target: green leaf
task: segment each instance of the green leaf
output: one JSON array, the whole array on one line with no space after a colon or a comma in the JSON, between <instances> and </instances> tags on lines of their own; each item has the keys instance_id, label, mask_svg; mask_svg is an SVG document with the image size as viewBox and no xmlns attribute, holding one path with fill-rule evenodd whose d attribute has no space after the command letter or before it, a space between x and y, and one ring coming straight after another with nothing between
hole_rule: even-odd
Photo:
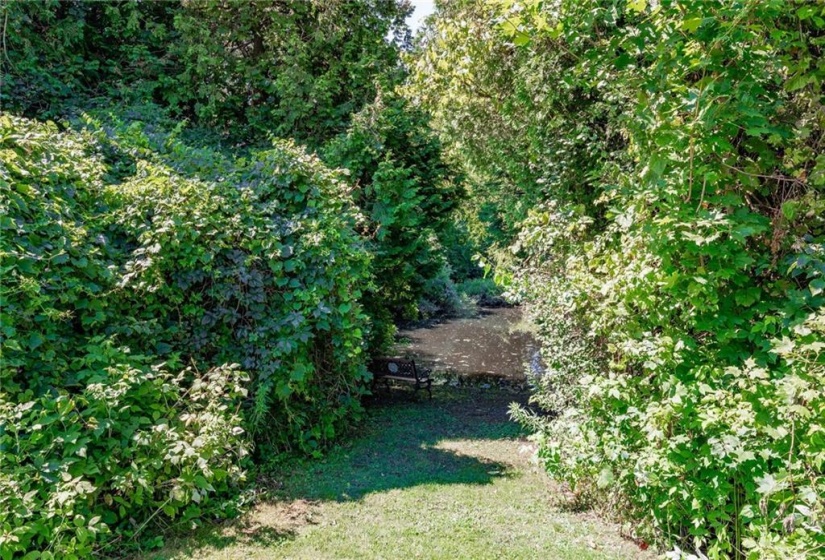
<instances>
[{"instance_id":1,"label":"green leaf","mask_svg":"<svg viewBox=\"0 0 825 560\"><path fill-rule=\"evenodd\" d=\"M808 286L810 291L813 296L817 296L822 293L825 289L825 279L818 278L811 281Z\"/></svg>"},{"instance_id":2,"label":"green leaf","mask_svg":"<svg viewBox=\"0 0 825 560\"><path fill-rule=\"evenodd\" d=\"M769 496L782 490L786 487L786 483L778 481L774 476L768 473L761 477L756 479L758 486L756 490L759 494Z\"/></svg>"},{"instance_id":3,"label":"green leaf","mask_svg":"<svg viewBox=\"0 0 825 560\"><path fill-rule=\"evenodd\" d=\"M749 307L758 301L761 295L761 289L757 287L747 288L748 289L739 290L734 294L734 298L737 304L745 307Z\"/></svg>"},{"instance_id":4,"label":"green leaf","mask_svg":"<svg viewBox=\"0 0 825 560\"><path fill-rule=\"evenodd\" d=\"M781 207L781 211L784 217L789 221L793 221L799 204L797 201L788 201L783 203Z\"/></svg>"},{"instance_id":5,"label":"green leaf","mask_svg":"<svg viewBox=\"0 0 825 560\"><path fill-rule=\"evenodd\" d=\"M42 345L45 340L40 333L35 332L30 335L28 339L28 345L31 350L35 349Z\"/></svg>"},{"instance_id":6,"label":"green leaf","mask_svg":"<svg viewBox=\"0 0 825 560\"><path fill-rule=\"evenodd\" d=\"M293 381L300 383L304 381L306 373L306 366L302 363L298 363L293 367L290 378Z\"/></svg>"},{"instance_id":7,"label":"green leaf","mask_svg":"<svg viewBox=\"0 0 825 560\"><path fill-rule=\"evenodd\" d=\"M647 0L627 0L627 8L631 11L641 13L645 11L647 7Z\"/></svg>"},{"instance_id":8,"label":"green leaf","mask_svg":"<svg viewBox=\"0 0 825 560\"><path fill-rule=\"evenodd\" d=\"M525 46L529 44L531 40L529 35L519 30L513 38L513 43L517 46L521 47Z\"/></svg>"},{"instance_id":9,"label":"green leaf","mask_svg":"<svg viewBox=\"0 0 825 560\"><path fill-rule=\"evenodd\" d=\"M803 73L798 73L790 78L786 83L785 87L788 92L793 92L802 89L812 82L814 77L815 76Z\"/></svg>"},{"instance_id":10,"label":"green leaf","mask_svg":"<svg viewBox=\"0 0 825 560\"><path fill-rule=\"evenodd\" d=\"M604 467L600 472L597 482L598 488L606 488L611 485L615 481L615 477L612 470L608 467Z\"/></svg>"},{"instance_id":11,"label":"green leaf","mask_svg":"<svg viewBox=\"0 0 825 560\"><path fill-rule=\"evenodd\" d=\"M699 28L703 21L703 18L699 17L695 17L697 18L692 18L686 19L682 22L681 27L684 30L690 33L693 33Z\"/></svg>"}]
</instances>

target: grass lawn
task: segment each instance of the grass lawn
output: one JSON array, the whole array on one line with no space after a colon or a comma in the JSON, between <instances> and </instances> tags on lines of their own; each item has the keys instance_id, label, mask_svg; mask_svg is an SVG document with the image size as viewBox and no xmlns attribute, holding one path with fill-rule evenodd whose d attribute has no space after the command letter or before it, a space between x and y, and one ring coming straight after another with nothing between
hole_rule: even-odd
<instances>
[{"instance_id":1,"label":"grass lawn","mask_svg":"<svg viewBox=\"0 0 825 560\"><path fill-rule=\"evenodd\" d=\"M395 389L392 395L382 397L369 408L370 416L356 439L331 451L323 460L305 463L283 477L283 485L274 492L275 499L260 504L244 517L229 525L206 527L194 535L169 542L165 549L144 555L145 559L257 559L282 558L309 559L417 558L440 559L621 559L653 557L619 535L618 528L599 520L593 514L570 512L553 505L558 491L531 459L533 449L505 412L510 401L520 398L503 391L436 387L433 400L411 398L409 390Z\"/></svg>"}]
</instances>

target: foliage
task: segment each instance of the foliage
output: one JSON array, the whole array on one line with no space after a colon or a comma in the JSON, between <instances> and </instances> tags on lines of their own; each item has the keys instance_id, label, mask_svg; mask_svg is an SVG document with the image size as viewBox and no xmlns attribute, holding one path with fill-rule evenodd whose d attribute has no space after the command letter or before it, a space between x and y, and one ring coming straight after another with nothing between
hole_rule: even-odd
<instances>
[{"instance_id":1,"label":"foliage","mask_svg":"<svg viewBox=\"0 0 825 560\"><path fill-rule=\"evenodd\" d=\"M535 47L527 51L502 38L495 26L499 13L494 2L459 1L438 3L438 16L423 38L423 43L411 59L411 77L405 91L414 102L432 113L434 126L446 141L444 148L465 166L470 196L461 211L477 243L486 254L492 246L509 244L518 232L518 225L535 205L551 197L590 205L598 192L595 188L596 164L603 161L606 154L620 151L624 143L619 131L609 126L608 117L613 108L605 103L596 89L575 81L566 71L576 60L542 36L534 38ZM574 121L564 117L571 114L577 115Z\"/></svg>"},{"instance_id":2,"label":"foliage","mask_svg":"<svg viewBox=\"0 0 825 560\"><path fill-rule=\"evenodd\" d=\"M435 238L445 227L457 190L441 157L439 142L429 133L427 117L394 95L385 100L375 99L380 88L390 90L403 77L396 39L403 37L410 4L394 0L344 2L336 0L265 2L188 0L160 3L11 2L3 5L5 26L22 31L10 35L3 62L4 80L10 85L4 107L34 117L71 116L94 104L107 107L120 100L132 106L154 101L168 109L170 114L192 119L198 127L196 134L184 131L183 136L201 144L208 135L216 145L228 139L236 147L259 146L269 136L292 138L322 152L336 166L351 166L358 187L354 197L369 219L361 230L375 253L373 289L368 289L364 299L375 324L372 348L379 348L387 342L393 319L412 314L426 282L443 266L442 250ZM360 121L349 126L352 116L361 111Z\"/></svg>"},{"instance_id":3,"label":"foliage","mask_svg":"<svg viewBox=\"0 0 825 560\"><path fill-rule=\"evenodd\" d=\"M4 39L2 106L34 118L65 116L69 110L88 108L91 99L103 98L104 106L119 98L131 103L157 102L179 114L243 143L259 143L270 134L317 146L345 130L350 116L375 97L377 83L392 84L400 78L396 44L386 40L388 35L403 37L408 4L392 0L372 0L361 2L330 0L243 1L183 0L168 2L97 2L48 0L40 2L11 1L3 3Z\"/></svg>"},{"instance_id":4,"label":"foliage","mask_svg":"<svg viewBox=\"0 0 825 560\"><path fill-rule=\"evenodd\" d=\"M118 97L124 92L148 100L160 93L165 74L175 75L173 62L167 54L168 45L175 43L174 15L179 3L126 1L114 2L88 2L80 0L43 0L35 2L14 0L4 2L0 10L3 20L3 85L0 89L0 103L5 110L20 112L30 117L51 118L65 114L68 109L84 105L89 98Z\"/></svg>"},{"instance_id":5,"label":"foliage","mask_svg":"<svg viewBox=\"0 0 825 560\"><path fill-rule=\"evenodd\" d=\"M451 271L449 266L444 266L438 274L427 280L424 286L423 293L417 304L419 318L426 319L439 315L458 315L462 309L462 300L451 277Z\"/></svg>"},{"instance_id":6,"label":"foliage","mask_svg":"<svg viewBox=\"0 0 825 560\"><path fill-rule=\"evenodd\" d=\"M502 297L503 290L492 278L487 277L483 278L476 278L464 281L456 284L456 290L463 296L470 298L478 303L482 305L500 305L505 303Z\"/></svg>"},{"instance_id":7,"label":"foliage","mask_svg":"<svg viewBox=\"0 0 825 560\"><path fill-rule=\"evenodd\" d=\"M0 550L3 558L25 557L75 559L106 548L108 540L127 540L139 537L148 524L164 519L186 524L207 514L226 514L236 507L227 498L244 478L241 460L248 451L236 406L244 393L242 373L234 366L219 367L200 376L187 369L175 376L156 366L144 366L143 360L98 338L90 341L79 360L85 368L77 375L81 391L58 389L38 397L27 392L18 401L0 400L0 450Z\"/></svg>"},{"instance_id":8,"label":"foliage","mask_svg":"<svg viewBox=\"0 0 825 560\"><path fill-rule=\"evenodd\" d=\"M569 482L583 496L600 500L637 525L637 531L684 556L779 558L811 556L825 547L821 363L825 223L822 94L824 9L809 2L782 1L760 2L506 2L448 4L423 43L414 95L434 112L444 140L500 185L487 199L498 206L520 233L512 250L520 258L511 291L533 303L549 373L535 399L555 412L554 420L520 415L540 430L542 454L551 472ZM534 202L513 213L500 202L512 188ZM481 79L499 70L512 87ZM491 95L468 98L485 86Z\"/></svg>"},{"instance_id":9,"label":"foliage","mask_svg":"<svg viewBox=\"0 0 825 560\"><path fill-rule=\"evenodd\" d=\"M144 130L135 122L113 139L138 161L138 174L119 188L117 229L123 244L137 246L134 258L125 264L124 284L142 292L146 310L132 313L137 324L127 329L132 338L141 324L161 327L164 341L174 349L187 348L186 356L211 365L236 360L253 375L255 403L247 415L250 428L268 452L296 448L309 453L334 437L360 409L358 399L365 374L362 342L367 325L359 300L369 272L369 259L353 227L357 219L342 178L290 142L277 142L272 149L251 151L246 157L226 156L206 148L191 147L150 125ZM139 160L146 158L145 177Z\"/></svg>"},{"instance_id":10,"label":"foliage","mask_svg":"<svg viewBox=\"0 0 825 560\"><path fill-rule=\"evenodd\" d=\"M350 129L324 147L324 159L332 165L346 168L353 184L353 198L367 219L361 226L361 233L368 241L373 260L374 285L364 297L365 309L375 322L373 348L384 347L389 339L393 319L416 319L418 301L427 294L428 288L444 267L444 258L438 239L448 226L448 219L462 193L460 182L442 157L440 143L428 128L428 118L423 112L410 106L404 99L390 94L383 94L354 117Z\"/></svg>"},{"instance_id":11,"label":"foliage","mask_svg":"<svg viewBox=\"0 0 825 560\"><path fill-rule=\"evenodd\" d=\"M188 107L203 123L241 133L244 138L270 133L277 136L290 137L317 146L345 130L350 117L376 96L376 81L390 83L397 79L397 47L386 40L387 34L402 34L408 7L395 0L372 0L361 2L330 0L271 2L223 2L192 0L183 3L185 9L176 17L176 28L181 32L181 43L174 48L182 63L181 88L169 96L172 106Z\"/></svg>"},{"instance_id":12,"label":"foliage","mask_svg":"<svg viewBox=\"0 0 825 560\"><path fill-rule=\"evenodd\" d=\"M340 177L290 143L236 157L186 144L159 122L132 110L128 124L113 117L86 120L81 131L59 132L55 125L3 115L0 142L2 157L2 358L3 417L2 446L4 502L12 507L6 543L45 550L52 539L63 543L65 554L82 555L92 546L91 519L98 516L122 537L132 530L124 524L170 517L192 518L224 506L219 500L207 508L203 490L223 496L239 478L238 460L247 445L239 414L257 441L259 453L294 449L313 453L358 415L364 372L362 340L367 321L358 302L361 284L368 279L368 258L354 229L355 215ZM125 508L114 517L101 513L113 500Z\"/></svg>"}]
</instances>

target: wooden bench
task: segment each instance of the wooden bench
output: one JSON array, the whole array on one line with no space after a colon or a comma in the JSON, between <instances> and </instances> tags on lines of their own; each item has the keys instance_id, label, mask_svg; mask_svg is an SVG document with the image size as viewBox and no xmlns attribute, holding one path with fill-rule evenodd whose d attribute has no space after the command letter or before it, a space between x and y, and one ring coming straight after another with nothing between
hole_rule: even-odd
<instances>
[{"instance_id":1,"label":"wooden bench","mask_svg":"<svg viewBox=\"0 0 825 560\"><path fill-rule=\"evenodd\" d=\"M371 361L368 369L373 375L373 389L379 380L383 379L388 391L389 389L389 379L393 380L414 383L416 391L421 388L426 388L430 398L432 398L431 385L430 370L425 369L419 370L416 366L413 360L402 358L376 358Z\"/></svg>"}]
</instances>

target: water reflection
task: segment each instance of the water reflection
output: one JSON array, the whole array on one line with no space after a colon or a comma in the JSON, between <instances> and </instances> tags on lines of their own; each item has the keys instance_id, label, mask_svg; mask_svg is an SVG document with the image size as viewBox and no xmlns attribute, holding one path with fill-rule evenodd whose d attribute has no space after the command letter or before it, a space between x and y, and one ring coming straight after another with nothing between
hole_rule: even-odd
<instances>
[{"instance_id":1,"label":"water reflection","mask_svg":"<svg viewBox=\"0 0 825 560\"><path fill-rule=\"evenodd\" d=\"M537 344L519 308L484 308L477 318L459 318L443 320L437 323L423 327L401 330L396 353L413 357L418 363L436 370L444 370L466 375L493 375L523 381L528 370L537 375L541 372L541 363Z\"/></svg>"}]
</instances>

